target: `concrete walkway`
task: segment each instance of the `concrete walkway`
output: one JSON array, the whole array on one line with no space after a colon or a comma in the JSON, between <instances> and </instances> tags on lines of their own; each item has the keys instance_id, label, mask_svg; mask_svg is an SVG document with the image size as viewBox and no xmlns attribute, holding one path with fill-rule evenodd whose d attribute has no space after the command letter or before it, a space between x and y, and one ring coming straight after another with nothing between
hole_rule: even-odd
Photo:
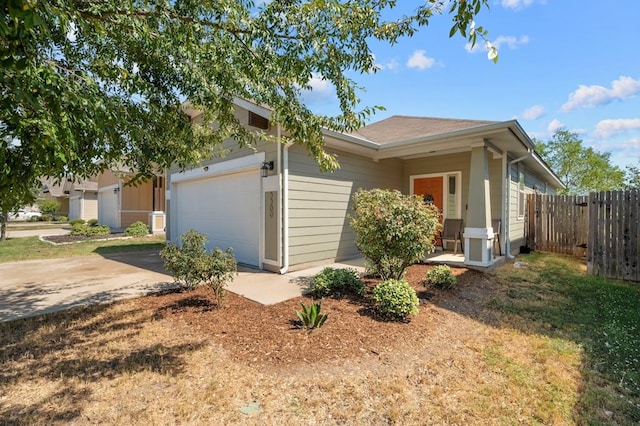
<instances>
[{"instance_id":1,"label":"concrete walkway","mask_svg":"<svg viewBox=\"0 0 640 426\"><path fill-rule=\"evenodd\" d=\"M6 263L0 265L0 322L35 316L79 306L110 302L126 298L136 297L173 287L173 278L164 271L162 260L155 251L95 256L88 256ZM283 275L241 267L238 275L226 289L232 292L265 305L278 303L301 295L307 290L311 278L324 267L317 267ZM336 267L349 267L362 268L362 260L353 262L330 265Z\"/></svg>"},{"instance_id":2,"label":"concrete walkway","mask_svg":"<svg viewBox=\"0 0 640 426\"><path fill-rule=\"evenodd\" d=\"M37 236L65 235L69 233L71 229L57 228L42 229L38 229L28 230L30 229L12 230L11 228L7 228L7 238L19 238Z\"/></svg>"}]
</instances>

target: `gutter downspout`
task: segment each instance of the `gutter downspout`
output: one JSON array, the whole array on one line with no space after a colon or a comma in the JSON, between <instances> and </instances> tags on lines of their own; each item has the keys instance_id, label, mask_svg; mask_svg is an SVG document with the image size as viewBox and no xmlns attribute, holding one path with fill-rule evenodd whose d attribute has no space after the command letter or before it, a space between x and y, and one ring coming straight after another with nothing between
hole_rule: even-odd
<instances>
[{"instance_id":1,"label":"gutter downspout","mask_svg":"<svg viewBox=\"0 0 640 426\"><path fill-rule=\"evenodd\" d=\"M509 208L510 202L510 186L511 166L528 158L532 156L533 152L533 149L527 147L527 154L508 162L507 171L506 182L506 197L507 199L505 204L506 206L506 223L505 230L506 236L505 249L505 253L508 259L512 259L515 257L511 254L510 247L510 212Z\"/></svg>"},{"instance_id":2,"label":"gutter downspout","mask_svg":"<svg viewBox=\"0 0 640 426\"><path fill-rule=\"evenodd\" d=\"M288 195L289 183L289 154L288 150L294 143L286 143L283 148L283 157L281 163L282 167L281 171L282 187L282 239L281 250L282 267L279 271L280 274L285 274L289 268L289 199ZM280 143L281 135L281 130L278 124L278 143ZM281 152L279 148L277 152Z\"/></svg>"}]
</instances>

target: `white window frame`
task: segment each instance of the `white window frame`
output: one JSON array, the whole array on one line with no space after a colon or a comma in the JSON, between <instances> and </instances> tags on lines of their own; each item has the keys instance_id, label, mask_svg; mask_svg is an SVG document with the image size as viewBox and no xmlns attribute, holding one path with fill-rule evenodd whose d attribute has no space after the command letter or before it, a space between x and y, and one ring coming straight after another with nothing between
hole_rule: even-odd
<instances>
[{"instance_id":1,"label":"white window frame","mask_svg":"<svg viewBox=\"0 0 640 426\"><path fill-rule=\"evenodd\" d=\"M445 218L449 217L448 204L446 197L448 196L449 192L449 176L455 176L456 180L456 207L455 218L460 219L462 218L462 171L450 171L452 172L436 173L413 175L410 176L410 194L415 196L414 189L414 182L416 179L427 178L442 177L443 185L443 208L442 217Z\"/></svg>"},{"instance_id":2,"label":"white window frame","mask_svg":"<svg viewBox=\"0 0 640 426\"><path fill-rule=\"evenodd\" d=\"M526 207L526 173L524 165L522 163L518 163L518 169L517 167L518 177L517 183L518 197L517 216L519 220L523 220L525 215Z\"/></svg>"}]
</instances>

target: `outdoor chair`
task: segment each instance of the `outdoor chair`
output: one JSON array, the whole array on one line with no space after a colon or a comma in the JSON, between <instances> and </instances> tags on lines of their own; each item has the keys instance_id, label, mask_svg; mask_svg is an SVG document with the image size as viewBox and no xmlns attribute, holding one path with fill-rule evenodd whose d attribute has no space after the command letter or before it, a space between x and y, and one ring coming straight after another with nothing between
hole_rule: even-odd
<instances>
[{"instance_id":1,"label":"outdoor chair","mask_svg":"<svg viewBox=\"0 0 640 426\"><path fill-rule=\"evenodd\" d=\"M461 252L464 253L464 249L462 243L462 227L463 223L462 219L445 219L444 221L443 228L440 235L441 244L444 251L446 242L454 242L454 254L457 254L457 247L458 243L460 244Z\"/></svg>"},{"instance_id":2,"label":"outdoor chair","mask_svg":"<svg viewBox=\"0 0 640 426\"><path fill-rule=\"evenodd\" d=\"M502 256L501 245L500 237L501 227L501 220L499 219L493 219L492 221L492 225L494 236L493 243L494 247L494 258L495 256L495 247L496 241L498 244L498 251L500 256Z\"/></svg>"}]
</instances>

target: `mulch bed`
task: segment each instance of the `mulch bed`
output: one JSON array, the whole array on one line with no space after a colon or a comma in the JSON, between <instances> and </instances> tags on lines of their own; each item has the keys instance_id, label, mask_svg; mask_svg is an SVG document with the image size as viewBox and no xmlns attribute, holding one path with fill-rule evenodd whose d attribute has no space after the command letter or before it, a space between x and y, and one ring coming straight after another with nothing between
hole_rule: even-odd
<instances>
[{"instance_id":1,"label":"mulch bed","mask_svg":"<svg viewBox=\"0 0 640 426\"><path fill-rule=\"evenodd\" d=\"M44 236L40 239L57 244L79 242L93 240L103 240L123 238L125 237L125 233L114 233L104 236L93 236L91 237L79 235L80 236L68 235L64 235Z\"/></svg>"},{"instance_id":2,"label":"mulch bed","mask_svg":"<svg viewBox=\"0 0 640 426\"><path fill-rule=\"evenodd\" d=\"M400 349L423 343L438 323L444 321L441 307L451 304L459 305L461 299L469 301L471 310L475 295L488 280L482 273L461 268L451 268L459 281L453 290L442 290L432 287L424 281L426 273L431 267L426 265L415 265L408 269L405 279L416 289L420 302L420 311L405 322L388 321L378 315L373 306L370 294L364 298L322 299L322 313L328 313L328 319L323 327L309 332L301 328L296 313L301 307L301 303L308 305L314 300L304 296L269 306L264 306L229 292L222 308L217 308L211 290L205 286L190 292L174 292L140 298L135 301L143 309L152 311L156 320L163 321L177 333L181 333L218 344L230 357L270 370L288 369L320 362L341 364L347 361L372 357L384 359ZM375 279L365 279L369 292L380 281Z\"/></svg>"}]
</instances>

